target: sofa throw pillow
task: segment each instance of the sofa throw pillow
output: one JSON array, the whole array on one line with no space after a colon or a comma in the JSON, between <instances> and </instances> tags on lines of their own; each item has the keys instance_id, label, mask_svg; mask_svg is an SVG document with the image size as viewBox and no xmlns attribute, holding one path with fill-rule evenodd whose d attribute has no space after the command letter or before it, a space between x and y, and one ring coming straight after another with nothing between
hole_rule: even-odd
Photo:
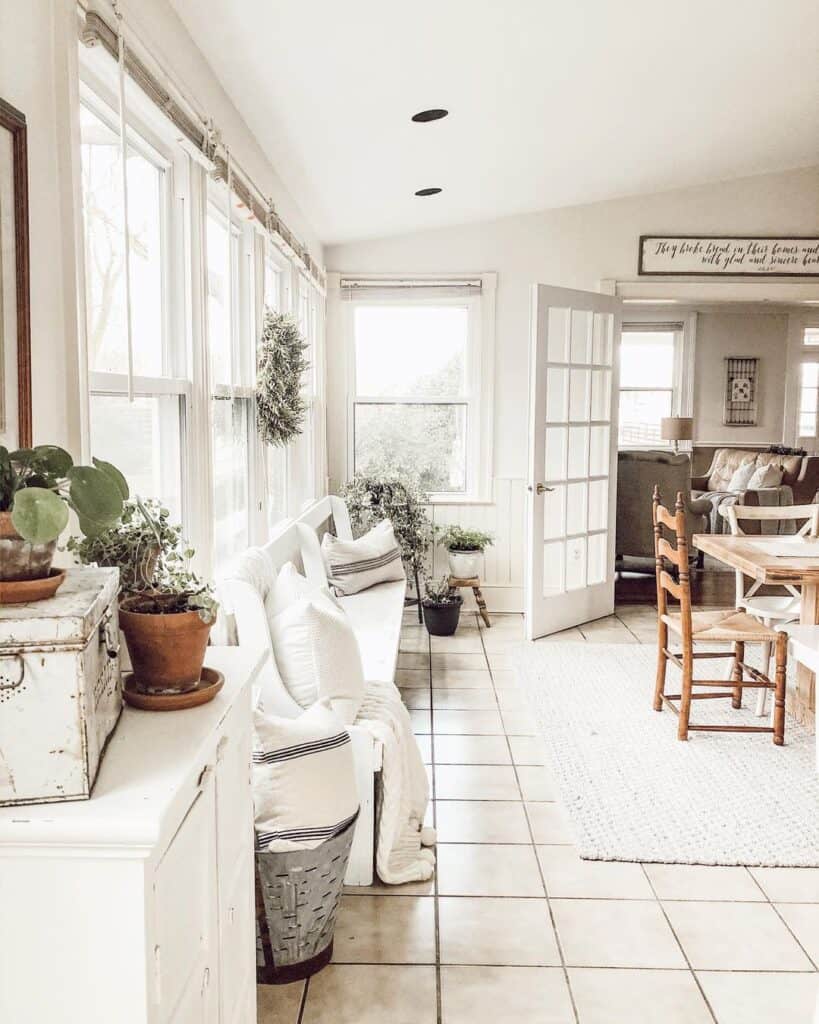
<instances>
[{"instance_id":1,"label":"sofa throw pillow","mask_svg":"<svg viewBox=\"0 0 819 1024\"><path fill-rule=\"evenodd\" d=\"M253 799L257 849L275 852L313 848L342 831L357 815L358 803L352 747L349 735L341 721L325 701L321 701L295 719L274 717L258 709L254 714L254 748L252 760Z\"/></svg>"},{"instance_id":2,"label":"sofa throw pillow","mask_svg":"<svg viewBox=\"0 0 819 1024\"><path fill-rule=\"evenodd\" d=\"M369 588L379 583L406 579L399 549L392 525L388 520L384 520L359 539L355 540L341 540L326 533L322 540L322 551L329 583L338 596L348 596Z\"/></svg>"},{"instance_id":3,"label":"sofa throw pillow","mask_svg":"<svg viewBox=\"0 0 819 1024\"><path fill-rule=\"evenodd\" d=\"M755 466L753 462L749 462L741 465L734 471L727 486L727 490L733 492L741 492L747 490L749 482L755 471Z\"/></svg>"},{"instance_id":4,"label":"sofa throw pillow","mask_svg":"<svg viewBox=\"0 0 819 1024\"><path fill-rule=\"evenodd\" d=\"M320 699L329 699L334 709L348 725L353 722L361 704L365 682L357 639L345 612L325 596L318 594L308 598L300 598L269 622L275 662L285 687L296 702L306 709Z\"/></svg>"},{"instance_id":5,"label":"sofa throw pillow","mask_svg":"<svg viewBox=\"0 0 819 1024\"><path fill-rule=\"evenodd\" d=\"M778 487L782 484L783 473L781 468L772 463L770 463L759 467L755 470L748 483L747 490L756 490L764 488L769 488Z\"/></svg>"},{"instance_id":6,"label":"sofa throw pillow","mask_svg":"<svg viewBox=\"0 0 819 1024\"><path fill-rule=\"evenodd\" d=\"M283 612L298 600L311 597L324 598L337 606L337 602L327 585L321 586L311 582L303 574L298 571L292 562L287 562L281 568L271 586L265 601L265 608L269 621Z\"/></svg>"}]
</instances>

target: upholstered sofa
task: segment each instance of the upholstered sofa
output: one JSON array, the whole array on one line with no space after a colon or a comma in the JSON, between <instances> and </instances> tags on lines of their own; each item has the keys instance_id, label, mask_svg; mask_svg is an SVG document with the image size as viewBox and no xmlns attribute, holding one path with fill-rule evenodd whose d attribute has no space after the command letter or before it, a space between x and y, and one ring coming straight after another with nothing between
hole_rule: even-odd
<instances>
[{"instance_id":1,"label":"upholstered sofa","mask_svg":"<svg viewBox=\"0 0 819 1024\"><path fill-rule=\"evenodd\" d=\"M758 506L776 506L813 503L819 488L819 456L792 455L737 448L717 448L714 453L711 465L705 474L691 478L691 497L705 500L710 504L709 516L711 532L725 532L724 517L719 514L720 507L727 502ZM762 488L732 487L732 479L737 470L746 467L757 470L767 466L773 467L782 478ZM748 529L759 531L760 523L748 523Z\"/></svg>"},{"instance_id":2,"label":"upholstered sofa","mask_svg":"<svg viewBox=\"0 0 819 1024\"><path fill-rule=\"evenodd\" d=\"M683 492L687 516L686 523L689 543L694 533L707 532L708 518L711 508L709 500L693 500L690 491L691 459L685 454L674 454L668 451L627 450L618 452L616 536L616 568L653 571L654 561L654 541L652 515L652 494L656 484L665 502L673 508L678 492Z\"/></svg>"}]
</instances>

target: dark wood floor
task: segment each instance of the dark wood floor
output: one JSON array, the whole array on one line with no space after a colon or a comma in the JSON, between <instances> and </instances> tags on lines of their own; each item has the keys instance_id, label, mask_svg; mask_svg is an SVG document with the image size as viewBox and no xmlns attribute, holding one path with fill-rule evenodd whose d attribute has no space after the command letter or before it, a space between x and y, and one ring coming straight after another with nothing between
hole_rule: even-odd
<instances>
[{"instance_id":1,"label":"dark wood floor","mask_svg":"<svg viewBox=\"0 0 819 1024\"><path fill-rule=\"evenodd\" d=\"M735 600L735 577L733 571L716 568L707 564L703 569L691 568L692 601L695 606L712 607L732 607ZM631 573L620 573L615 583L615 604L648 605L656 606L656 584L654 576Z\"/></svg>"}]
</instances>

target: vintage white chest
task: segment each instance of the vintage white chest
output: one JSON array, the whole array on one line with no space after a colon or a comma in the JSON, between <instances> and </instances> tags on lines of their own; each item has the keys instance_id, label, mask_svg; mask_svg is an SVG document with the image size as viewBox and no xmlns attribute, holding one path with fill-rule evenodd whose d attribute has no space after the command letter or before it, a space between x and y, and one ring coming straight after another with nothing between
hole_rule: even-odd
<instances>
[{"instance_id":1,"label":"vintage white chest","mask_svg":"<svg viewBox=\"0 0 819 1024\"><path fill-rule=\"evenodd\" d=\"M210 647L205 663L225 674L225 687L210 704L186 711L157 714L126 708L104 758L92 796L88 801L0 808L0 1021L21 1024L256 1024L253 821L250 779L251 687L265 658L242 649Z\"/></svg>"},{"instance_id":2,"label":"vintage white chest","mask_svg":"<svg viewBox=\"0 0 819 1024\"><path fill-rule=\"evenodd\" d=\"M53 598L28 604L0 606L0 805L83 799L90 795L106 743L116 725L122 709L117 608L118 569L79 568L68 570L65 581Z\"/></svg>"}]
</instances>

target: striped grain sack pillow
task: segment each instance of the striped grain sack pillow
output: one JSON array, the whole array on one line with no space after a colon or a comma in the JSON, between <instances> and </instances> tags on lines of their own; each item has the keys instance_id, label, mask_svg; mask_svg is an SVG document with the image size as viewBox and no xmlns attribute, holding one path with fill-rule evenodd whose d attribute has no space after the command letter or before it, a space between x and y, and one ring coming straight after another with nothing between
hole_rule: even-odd
<instances>
[{"instance_id":1,"label":"striped grain sack pillow","mask_svg":"<svg viewBox=\"0 0 819 1024\"><path fill-rule=\"evenodd\" d=\"M355 540L341 540L326 533L322 540L322 550L329 583L338 596L348 596L383 582L405 580L405 574L399 549L390 520L384 520L359 539Z\"/></svg>"},{"instance_id":2,"label":"striped grain sack pillow","mask_svg":"<svg viewBox=\"0 0 819 1024\"><path fill-rule=\"evenodd\" d=\"M357 814L358 802L351 740L343 724L325 701L320 701L297 718L289 719L266 715L261 709L255 712L255 730L252 775L257 849L278 852L313 848L344 830Z\"/></svg>"}]
</instances>

